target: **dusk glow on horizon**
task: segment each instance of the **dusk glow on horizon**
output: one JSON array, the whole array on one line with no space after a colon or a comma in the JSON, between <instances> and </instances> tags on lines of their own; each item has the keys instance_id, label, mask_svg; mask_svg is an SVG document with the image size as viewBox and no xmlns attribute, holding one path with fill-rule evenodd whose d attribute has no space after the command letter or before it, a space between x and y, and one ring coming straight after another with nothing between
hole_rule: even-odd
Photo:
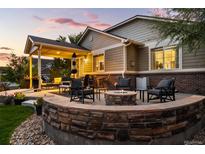
<instances>
[{"instance_id":1,"label":"dusk glow on horizon","mask_svg":"<svg viewBox=\"0 0 205 154\"><path fill-rule=\"evenodd\" d=\"M27 36L27 35L31 35L53 39L57 39L59 35L66 36L69 34L75 34L81 32L85 30L86 26L90 26L99 29L103 30L113 25L131 17L135 15L151 15L153 9L0 9L0 17L1 21L0 28L0 66L5 65L5 56L12 52L18 55L23 55L23 52Z\"/></svg>"}]
</instances>

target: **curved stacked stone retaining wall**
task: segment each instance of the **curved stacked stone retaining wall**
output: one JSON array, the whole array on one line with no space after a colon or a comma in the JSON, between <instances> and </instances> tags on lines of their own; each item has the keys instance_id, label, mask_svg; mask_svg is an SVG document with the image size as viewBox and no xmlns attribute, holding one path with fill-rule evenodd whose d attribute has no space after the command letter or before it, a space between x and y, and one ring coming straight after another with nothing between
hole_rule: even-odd
<instances>
[{"instance_id":1,"label":"curved stacked stone retaining wall","mask_svg":"<svg viewBox=\"0 0 205 154\"><path fill-rule=\"evenodd\" d=\"M128 106L109 106L91 105L63 102L57 102L58 99L50 98L43 98L46 102L44 105L44 111L43 115L45 132L59 144L183 144L184 140L189 138L197 132L204 126L205 112L205 96L192 96L187 98L172 102L148 105Z\"/></svg>"}]
</instances>

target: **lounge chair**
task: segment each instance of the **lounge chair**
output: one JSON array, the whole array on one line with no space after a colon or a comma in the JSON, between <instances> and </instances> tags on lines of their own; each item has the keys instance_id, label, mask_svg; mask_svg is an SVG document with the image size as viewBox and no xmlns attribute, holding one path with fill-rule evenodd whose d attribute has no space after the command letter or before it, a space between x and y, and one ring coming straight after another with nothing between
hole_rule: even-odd
<instances>
[{"instance_id":1,"label":"lounge chair","mask_svg":"<svg viewBox=\"0 0 205 154\"><path fill-rule=\"evenodd\" d=\"M46 76L43 76L41 77L42 81L41 86L47 88L58 87L60 85L62 80L61 77L55 77L52 82L50 78Z\"/></svg>"},{"instance_id":2,"label":"lounge chair","mask_svg":"<svg viewBox=\"0 0 205 154\"><path fill-rule=\"evenodd\" d=\"M131 90L131 84L130 86L131 82L131 78L125 78L119 77L119 79L116 85L115 84L116 89L121 90Z\"/></svg>"},{"instance_id":3,"label":"lounge chair","mask_svg":"<svg viewBox=\"0 0 205 154\"><path fill-rule=\"evenodd\" d=\"M168 79L164 79L160 81L156 87L157 88L149 89L147 93L147 99L149 103L149 100L160 99L160 102L164 101L165 102L167 100L175 101L175 78L172 78ZM156 97L153 97L154 96Z\"/></svg>"},{"instance_id":4,"label":"lounge chair","mask_svg":"<svg viewBox=\"0 0 205 154\"><path fill-rule=\"evenodd\" d=\"M83 83L81 79L72 79L71 84L71 97L70 102L72 102L74 100L79 99L84 105L84 99L92 99L94 103L94 87L88 84L90 86L85 87L84 85L88 83L84 83L88 81L85 78Z\"/></svg>"}]
</instances>

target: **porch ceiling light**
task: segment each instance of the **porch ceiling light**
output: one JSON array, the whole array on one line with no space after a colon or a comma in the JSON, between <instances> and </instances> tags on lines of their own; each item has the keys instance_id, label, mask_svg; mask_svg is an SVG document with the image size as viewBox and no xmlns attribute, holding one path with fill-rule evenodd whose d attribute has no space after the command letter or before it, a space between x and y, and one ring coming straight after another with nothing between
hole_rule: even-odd
<instances>
[{"instance_id":1,"label":"porch ceiling light","mask_svg":"<svg viewBox=\"0 0 205 154\"><path fill-rule=\"evenodd\" d=\"M88 59L87 60L87 56L84 56L84 62L87 63Z\"/></svg>"},{"instance_id":2,"label":"porch ceiling light","mask_svg":"<svg viewBox=\"0 0 205 154\"><path fill-rule=\"evenodd\" d=\"M85 57L84 62L87 63L88 61L87 57L86 59Z\"/></svg>"},{"instance_id":3,"label":"porch ceiling light","mask_svg":"<svg viewBox=\"0 0 205 154\"><path fill-rule=\"evenodd\" d=\"M55 53L60 54L60 52L58 51Z\"/></svg>"}]
</instances>

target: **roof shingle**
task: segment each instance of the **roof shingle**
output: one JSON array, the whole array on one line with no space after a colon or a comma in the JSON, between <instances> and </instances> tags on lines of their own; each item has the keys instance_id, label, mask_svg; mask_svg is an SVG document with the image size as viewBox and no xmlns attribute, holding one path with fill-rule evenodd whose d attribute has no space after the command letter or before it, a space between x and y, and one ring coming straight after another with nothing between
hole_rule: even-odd
<instances>
[{"instance_id":1,"label":"roof shingle","mask_svg":"<svg viewBox=\"0 0 205 154\"><path fill-rule=\"evenodd\" d=\"M34 42L43 43L49 44L65 47L72 48L76 48L82 50L89 50L76 44L66 42L62 42L55 40L53 40L45 38L34 36L30 35L27 37L30 37L32 41L33 39Z\"/></svg>"}]
</instances>

